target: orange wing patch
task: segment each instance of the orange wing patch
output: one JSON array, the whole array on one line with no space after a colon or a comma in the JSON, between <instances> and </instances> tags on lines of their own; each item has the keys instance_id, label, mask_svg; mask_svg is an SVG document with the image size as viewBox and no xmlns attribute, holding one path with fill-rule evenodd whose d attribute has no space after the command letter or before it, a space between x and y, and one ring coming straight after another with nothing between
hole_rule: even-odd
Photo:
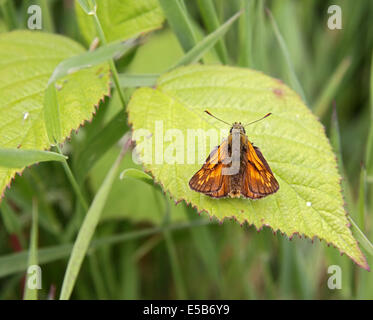
<instances>
[{"instance_id":1,"label":"orange wing patch","mask_svg":"<svg viewBox=\"0 0 373 320\"><path fill-rule=\"evenodd\" d=\"M279 185L270 168L267 162L258 148L253 146L249 141L247 144L247 151L243 155L243 162L246 166L243 171L241 188L241 192L244 196L255 199L261 198L273 193L274 193L279 189Z\"/></svg>"}]
</instances>

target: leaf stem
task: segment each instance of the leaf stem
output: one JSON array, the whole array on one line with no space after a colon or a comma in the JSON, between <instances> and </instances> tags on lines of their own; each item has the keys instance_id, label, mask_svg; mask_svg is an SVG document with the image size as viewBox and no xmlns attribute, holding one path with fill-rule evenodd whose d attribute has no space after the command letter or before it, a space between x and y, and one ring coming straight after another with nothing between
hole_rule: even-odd
<instances>
[{"instance_id":1,"label":"leaf stem","mask_svg":"<svg viewBox=\"0 0 373 320\"><path fill-rule=\"evenodd\" d=\"M73 174L66 160L62 162L65 172L73 188L75 193L81 204L84 210L87 212L89 207L88 208L88 204L85 199ZM62 156L63 154L59 146L57 144L56 147L58 151Z\"/></svg>"},{"instance_id":2,"label":"leaf stem","mask_svg":"<svg viewBox=\"0 0 373 320\"><path fill-rule=\"evenodd\" d=\"M118 92L122 105L123 108L125 108L126 104L124 95L120 85L118 73L113 59L109 59L109 64L111 69L114 82L116 88ZM108 42L106 42L106 38L104 33L100 22L96 12L93 15L96 28L99 38L102 44L104 45Z\"/></svg>"}]
</instances>

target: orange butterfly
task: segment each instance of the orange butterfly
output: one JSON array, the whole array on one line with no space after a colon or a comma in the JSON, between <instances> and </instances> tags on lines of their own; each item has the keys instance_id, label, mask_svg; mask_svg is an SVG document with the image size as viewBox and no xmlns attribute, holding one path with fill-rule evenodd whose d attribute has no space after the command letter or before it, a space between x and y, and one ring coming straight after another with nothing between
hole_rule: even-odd
<instances>
[{"instance_id":1,"label":"orange butterfly","mask_svg":"<svg viewBox=\"0 0 373 320\"><path fill-rule=\"evenodd\" d=\"M235 122L232 126L227 140L225 140L216 148L211 152L201 169L190 179L189 184L191 189L214 198L230 197L235 198L242 196L246 198L259 199L274 193L279 189L279 185L261 151L248 140L244 127L241 123ZM216 117L206 110L205 112L218 120L228 124L228 123ZM272 114L268 112L264 117L249 124L259 121Z\"/></svg>"}]
</instances>

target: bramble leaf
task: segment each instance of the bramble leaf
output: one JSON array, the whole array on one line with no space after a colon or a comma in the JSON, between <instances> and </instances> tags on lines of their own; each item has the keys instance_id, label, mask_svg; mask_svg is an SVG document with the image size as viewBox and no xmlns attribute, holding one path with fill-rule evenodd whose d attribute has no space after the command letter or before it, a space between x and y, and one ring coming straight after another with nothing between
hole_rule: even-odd
<instances>
[{"instance_id":1,"label":"bramble leaf","mask_svg":"<svg viewBox=\"0 0 373 320\"><path fill-rule=\"evenodd\" d=\"M163 14L157 0L97 0L97 15L99 19L107 41L110 42L117 40L125 40L136 36L142 33L148 32L161 27L164 20ZM97 34L92 16L86 14L76 1L75 8L79 25L85 40L90 44Z\"/></svg>"},{"instance_id":2,"label":"bramble leaf","mask_svg":"<svg viewBox=\"0 0 373 320\"><path fill-rule=\"evenodd\" d=\"M66 58L83 53L84 49L81 45L65 37L45 33L25 31L16 31L0 34L0 148L13 149L43 150L50 147L46 131L43 108L44 96L48 81L57 65ZM56 82L56 89L60 112L61 131L63 140L69 136L71 131L78 128L86 120L91 119L96 106L103 97L109 93L109 80L110 74L108 64L104 63L96 67L83 70L69 75ZM0 195L16 173L22 171L22 169L0 167Z\"/></svg>"},{"instance_id":3,"label":"bramble leaf","mask_svg":"<svg viewBox=\"0 0 373 320\"><path fill-rule=\"evenodd\" d=\"M290 238L297 234L312 238L317 237L333 245L365 269L370 269L351 232L345 210L335 156L321 124L304 104L296 93L280 81L253 70L219 66L204 66L196 65L177 69L160 77L155 88L140 88L133 95L128 108L130 121L134 130L134 137L138 145L148 139L152 141L152 161L146 163L145 147L139 155L146 170L151 172L155 180L177 200L183 199L194 206L199 211L204 211L220 220L233 217L240 223L254 224L257 229L267 226L286 234ZM248 122L257 119L270 112L272 116L265 120L245 128L250 141L260 148L280 184L279 192L259 200L241 199L214 199L191 190L188 184L189 180L202 164L195 162L188 164L187 156L191 146L187 138L189 129L218 130L225 125L203 113L205 109L230 123L237 121ZM156 120L162 122L164 135L170 129L176 129L184 135L182 139L169 138L163 140L163 151L168 152L174 147L185 152L183 164L174 164L170 161L156 164L155 157L159 157L159 151L155 146L155 140L164 138L155 130ZM137 129L146 129L150 134L141 138L135 134ZM211 150L207 147L201 158L206 159ZM197 144L193 140L194 152L197 156ZM177 145L184 141L184 145Z\"/></svg>"}]
</instances>

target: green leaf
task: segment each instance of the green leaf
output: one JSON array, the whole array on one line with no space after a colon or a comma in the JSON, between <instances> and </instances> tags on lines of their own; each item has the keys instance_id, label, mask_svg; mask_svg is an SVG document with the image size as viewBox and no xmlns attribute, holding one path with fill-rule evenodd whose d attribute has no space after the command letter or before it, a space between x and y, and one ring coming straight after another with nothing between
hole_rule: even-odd
<instances>
[{"instance_id":1,"label":"green leaf","mask_svg":"<svg viewBox=\"0 0 373 320\"><path fill-rule=\"evenodd\" d=\"M57 66L49 80L44 99L44 112L47 134L51 144L56 144L56 141L62 141L62 136L60 120L60 112L55 85L55 82L67 75L89 67L95 66L108 60L112 63L111 59L115 56L120 56L135 46L138 41L130 40L126 42L108 44L101 47L94 51L85 52L80 55L74 56L63 61Z\"/></svg>"},{"instance_id":2,"label":"green leaf","mask_svg":"<svg viewBox=\"0 0 373 320\"><path fill-rule=\"evenodd\" d=\"M352 259L361 267L368 269L367 262L349 228L341 192L340 179L334 154L322 126L294 92L280 81L253 70L218 66L201 66L197 65L178 69L159 77L156 89L142 88L135 92L128 107L130 121L134 130L134 138L138 146L146 139L150 139L155 149L155 140L161 141L165 132L170 129L177 129L183 139L176 139L177 143L169 137L163 141L163 149L168 152L185 153L180 164L162 162L156 165L155 156L162 157L163 151L157 148L152 154L151 162L144 161L150 156L144 153L145 147L138 150L146 171L150 171L156 182L160 183L176 200L184 200L196 207L198 211L205 211L220 220L234 216L239 223L245 222L255 225L257 229L267 226L280 231L289 237L300 234L310 238L318 237L333 245ZM211 150L212 146L199 155L196 142L181 144L187 140L188 129L219 130L223 125L203 113L205 109L228 122L255 120L271 111L273 115L262 122L246 127L248 138L260 148L280 184L280 188L277 193L256 201L248 199L214 199L191 190L187 183L196 171L201 167L201 163L187 161L187 157L196 156L204 162ZM163 133L155 130L156 121L162 121ZM142 129L143 138L137 134L137 129ZM227 136L228 127L224 135L220 136L220 141Z\"/></svg>"},{"instance_id":3,"label":"green leaf","mask_svg":"<svg viewBox=\"0 0 373 320\"><path fill-rule=\"evenodd\" d=\"M38 264L38 209L36 200L33 200L32 221L30 240L30 244L28 262L28 267L35 266L39 265ZM30 288L28 284L29 284L30 278L29 278L33 273L27 272L27 276L26 278L25 285L24 300L38 300L38 288Z\"/></svg>"},{"instance_id":4,"label":"green leaf","mask_svg":"<svg viewBox=\"0 0 373 320\"><path fill-rule=\"evenodd\" d=\"M43 150L50 147L44 119L44 96L48 81L57 65L62 61L73 56L81 54L85 51L81 45L65 37L33 31L16 31L0 34L0 134L1 138L0 148L7 149L21 149ZM91 119L96 106L103 97L109 93L110 72L107 63L71 74L56 82L57 96L58 100L62 139L70 136L71 131L78 129L87 120ZM19 169L8 168L0 166L0 195Z\"/></svg>"},{"instance_id":5,"label":"green leaf","mask_svg":"<svg viewBox=\"0 0 373 320\"><path fill-rule=\"evenodd\" d=\"M157 1L158 0L96 0L97 6L97 15L105 35L107 42L111 42L117 40L124 40L135 37L141 33L145 33L157 29L161 27L164 20L164 17ZM91 43L93 39L97 36L95 25L91 16L86 14L76 0L75 7L78 21L82 34L87 43Z\"/></svg>"},{"instance_id":6,"label":"green leaf","mask_svg":"<svg viewBox=\"0 0 373 320\"><path fill-rule=\"evenodd\" d=\"M131 178L139 180L144 182L150 185L154 185L152 177L140 170L133 168L128 168L130 169L125 169L120 175L120 179L129 178Z\"/></svg>"},{"instance_id":7,"label":"green leaf","mask_svg":"<svg viewBox=\"0 0 373 320\"><path fill-rule=\"evenodd\" d=\"M9 168L21 168L40 162L51 161L55 161L64 162L67 158L67 157L57 153L45 151L35 150L10 149L0 148L0 167Z\"/></svg>"},{"instance_id":8,"label":"green leaf","mask_svg":"<svg viewBox=\"0 0 373 320\"><path fill-rule=\"evenodd\" d=\"M226 33L235 20L240 16L241 12L238 12L233 16L225 22L225 23L212 33L205 37L199 42L179 60L171 69L176 67L193 63L198 61L209 49L213 47L218 40Z\"/></svg>"},{"instance_id":9,"label":"green leaf","mask_svg":"<svg viewBox=\"0 0 373 320\"><path fill-rule=\"evenodd\" d=\"M85 68L89 68L97 65L107 61L112 58L119 57L130 50L137 44L137 40L129 40L125 42L120 42L112 43L102 46L97 49L93 51L88 51L81 54L64 60L57 66L49 80L49 84L54 82L69 74L73 73Z\"/></svg>"}]
</instances>

